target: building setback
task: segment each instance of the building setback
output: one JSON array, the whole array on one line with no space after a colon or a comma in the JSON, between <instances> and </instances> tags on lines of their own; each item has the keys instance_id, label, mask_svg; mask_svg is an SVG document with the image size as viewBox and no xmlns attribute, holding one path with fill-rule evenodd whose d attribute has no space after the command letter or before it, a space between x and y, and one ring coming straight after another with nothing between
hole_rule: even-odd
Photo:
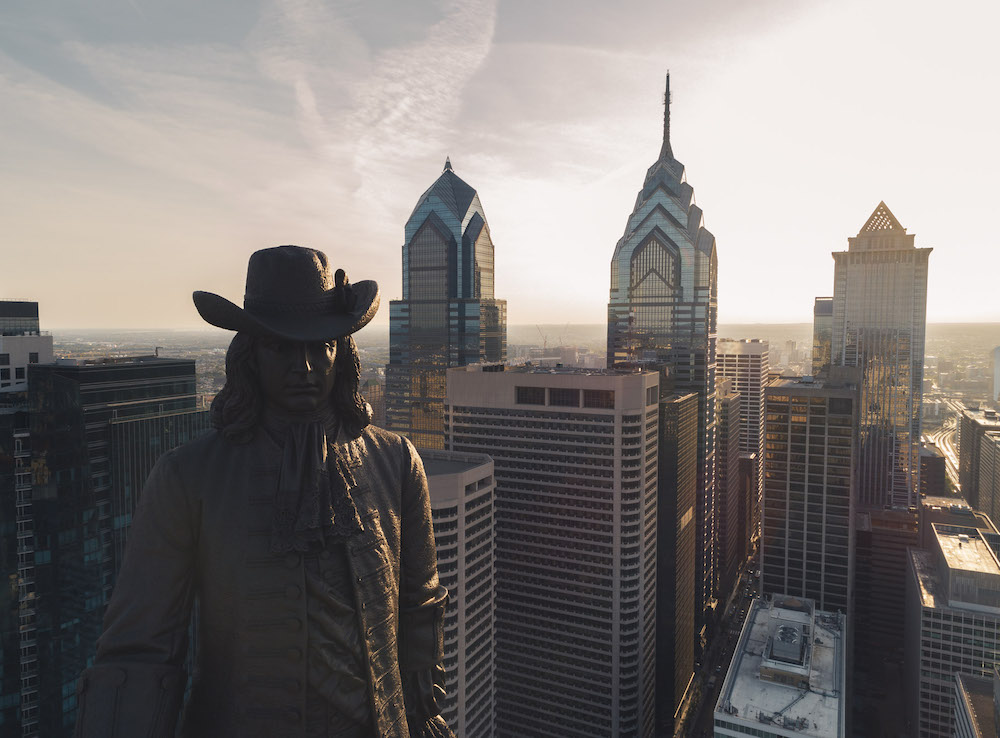
<instances>
[{"instance_id":1,"label":"building setback","mask_svg":"<svg viewBox=\"0 0 1000 738\"><path fill-rule=\"evenodd\" d=\"M449 592L444 628L446 691L442 714L456 735L490 738L494 735L494 648L495 570L494 489L493 462L488 456L428 449L421 454L428 479L440 579Z\"/></svg>"},{"instance_id":2,"label":"building setback","mask_svg":"<svg viewBox=\"0 0 1000 738\"><path fill-rule=\"evenodd\" d=\"M497 600L496 659L497 734L563 737L581 735L650 736L654 725L654 700L657 495L658 375L631 371L514 368L469 366L448 371L446 413L449 450L488 454L494 459L496 486Z\"/></svg>"},{"instance_id":3,"label":"building setback","mask_svg":"<svg viewBox=\"0 0 1000 738\"><path fill-rule=\"evenodd\" d=\"M831 349L833 321L833 297L816 297L814 303L813 345L812 352L812 375L818 377L828 372L831 364Z\"/></svg>"},{"instance_id":4,"label":"building setback","mask_svg":"<svg viewBox=\"0 0 1000 738\"><path fill-rule=\"evenodd\" d=\"M14 432L15 490L0 488L0 498L15 493L17 504L17 566L7 559L4 574L18 584L20 650L4 651L3 672L19 671L21 678L20 712L21 736L70 736L76 719L76 680L93 657L105 606L114 585L131 516L142 484L159 454L202 433L208 426L208 413L196 402L194 361L156 358L152 356L30 365L26 410Z\"/></svg>"},{"instance_id":5,"label":"building setback","mask_svg":"<svg viewBox=\"0 0 1000 738\"><path fill-rule=\"evenodd\" d=\"M49 363L54 360L52 336L40 330L38 306L37 302L13 300L0 300L0 393L24 390L27 386L27 371L30 364Z\"/></svg>"},{"instance_id":6,"label":"building setback","mask_svg":"<svg viewBox=\"0 0 1000 738\"><path fill-rule=\"evenodd\" d=\"M852 552L855 451L855 427L858 409L856 371L841 370L826 380L778 378L766 390L765 500L762 521L761 594L782 594L813 599L821 610L847 613L851 602L853 583Z\"/></svg>"},{"instance_id":7,"label":"building setback","mask_svg":"<svg viewBox=\"0 0 1000 738\"><path fill-rule=\"evenodd\" d=\"M404 229L405 242L402 248L403 298L390 302L390 361L386 368L386 427L409 438L420 449L444 448L444 423L445 373L448 368L482 361L493 362L506 360L506 301L494 299L494 248L485 214L476 191L455 174L449 159L441 175L421 196Z\"/></svg>"},{"instance_id":8,"label":"building setback","mask_svg":"<svg viewBox=\"0 0 1000 738\"><path fill-rule=\"evenodd\" d=\"M607 352L608 365L639 363L652 369L668 367L675 392L698 394L699 407L698 484L696 512L697 538L696 590L699 621L712 603L715 586L714 566L715 516L714 494L716 334L717 330L717 256L715 238L705 227L702 210L695 204L693 188L686 181L684 165L674 158L669 135L670 107L668 74L663 139L659 158L648 170L621 239L617 242L611 262Z\"/></svg>"},{"instance_id":9,"label":"building setback","mask_svg":"<svg viewBox=\"0 0 1000 738\"><path fill-rule=\"evenodd\" d=\"M1000 535L979 528L934 524L931 550L910 549L905 630L906 646L905 684L908 706L909 734L921 738L951 738L955 733L955 674L990 677L1000 661Z\"/></svg>"},{"instance_id":10,"label":"building setback","mask_svg":"<svg viewBox=\"0 0 1000 738\"><path fill-rule=\"evenodd\" d=\"M995 665L991 677L977 677L959 673L955 675L955 738L993 738L1000 733L1000 673Z\"/></svg>"},{"instance_id":11,"label":"building setback","mask_svg":"<svg viewBox=\"0 0 1000 738\"><path fill-rule=\"evenodd\" d=\"M867 507L914 506L919 501L919 462L928 262L930 248L915 248L913 234L908 234L882 201L856 236L849 239L848 251L833 253L835 268L832 333L832 365L862 368L860 405L866 410L859 418L859 502Z\"/></svg>"}]
</instances>

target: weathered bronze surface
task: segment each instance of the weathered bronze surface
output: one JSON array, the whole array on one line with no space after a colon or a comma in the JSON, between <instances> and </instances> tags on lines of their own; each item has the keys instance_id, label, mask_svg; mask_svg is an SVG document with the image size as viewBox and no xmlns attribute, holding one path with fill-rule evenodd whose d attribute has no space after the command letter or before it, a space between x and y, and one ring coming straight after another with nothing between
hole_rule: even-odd
<instances>
[{"instance_id":1,"label":"weathered bronze surface","mask_svg":"<svg viewBox=\"0 0 1000 738\"><path fill-rule=\"evenodd\" d=\"M238 332L227 353L227 383L212 404L214 431L161 457L146 484L132 523L126 557L107 611L94 665L79 680L78 736L221 736L364 736L452 738L439 712L442 694L443 616L447 593L438 580L427 483L419 457L408 440L369 425L370 411L358 393L360 366L351 334L368 323L378 306L378 288L370 281L351 286L341 270L333 277L324 254L295 246L258 251L250 259L244 308L209 293L195 293L195 303L206 321ZM197 601L197 665L182 716L189 620Z\"/></svg>"}]
</instances>

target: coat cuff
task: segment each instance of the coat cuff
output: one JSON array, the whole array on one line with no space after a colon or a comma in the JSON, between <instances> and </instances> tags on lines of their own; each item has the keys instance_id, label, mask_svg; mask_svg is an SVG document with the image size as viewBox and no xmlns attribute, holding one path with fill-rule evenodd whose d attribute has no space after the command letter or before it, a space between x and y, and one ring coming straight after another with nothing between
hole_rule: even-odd
<instances>
[{"instance_id":1,"label":"coat cuff","mask_svg":"<svg viewBox=\"0 0 1000 738\"><path fill-rule=\"evenodd\" d=\"M75 738L105 738L109 736L148 736L152 738L173 738L186 682L186 673L182 668L173 666L123 662L97 665L87 669L79 679L77 685L78 707Z\"/></svg>"},{"instance_id":2,"label":"coat cuff","mask_svg":"<svg viewBox=\"0 0 1000 738\"><path fill-rule=\"evenodd\" d=\"M442 665L402 674L403 695L410 738L455 738L446 722L440 714L445 694L444 681L445 671Z\"/></svg>"},{"instance_id":3,"label":"coat cuff","mask_svg":"<svg viewBox=\"0 0 1000 738\"><path fill-rule=\"evenodd\" d=\"M421 670L441 664L444 654L444 613L448 598L448 591L440 585L435 594L419 606L401 610L400 615L398 658L401 672Z\"/></svg>"}]
</instances>

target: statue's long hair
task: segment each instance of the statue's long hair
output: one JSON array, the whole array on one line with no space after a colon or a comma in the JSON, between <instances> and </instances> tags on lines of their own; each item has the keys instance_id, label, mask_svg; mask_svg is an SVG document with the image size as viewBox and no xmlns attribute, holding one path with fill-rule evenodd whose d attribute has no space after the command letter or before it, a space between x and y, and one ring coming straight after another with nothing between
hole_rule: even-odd
<instances>
[{"instance_id":1,"label":"statue's long hair","mask_svg":"<svg viewBox=\"0 0 1000 738\"><path fill-rule=\"evenodd\" d=\"M226 353L226 383L211 403L211 422L226 438L238 443L245 443L251 439L265 406L265 399L259 383L255 349L257 339L249 333L237 332ZM360 377L361 367L356 345L352 337L348 335L337 339L337 350L334 368L335 380L329 399L330 404L348 438L356 438L370 424L372 416L371 409L360 393Z\"/></svg>"}]
</instances>

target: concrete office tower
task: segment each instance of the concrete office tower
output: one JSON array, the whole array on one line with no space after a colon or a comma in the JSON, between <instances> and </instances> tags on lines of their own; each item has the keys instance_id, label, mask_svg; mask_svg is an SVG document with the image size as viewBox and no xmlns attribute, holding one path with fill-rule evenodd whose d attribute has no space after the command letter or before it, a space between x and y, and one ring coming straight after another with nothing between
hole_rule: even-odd
<instances>
[{"instance_id":1,"label":"concrete office tower","mask_svg":"<svg viewBox=\"0 0 1000 738\"><path fill-rule=\"evenodd\" d=\"M905 685L908 699L909 735L925 738L949 738L954 735L954 675L991 676L995 665L1000 662L1000 536L977 528L933 524L932 550L910 549L905 630L906 646Z\"/></svg>"},{"instance_id":2,"label":"concrete office tower","mask_svg":"<svg viewBox=\"0 0 1000 738\"><path fill-rule=\"evenodd\" d=\"M386 427L405 436L421 449L444 448L444 421L445 373L447 368L479 362L498 362L506 360L506 301L494 299L494 246L477 192L455 174L448 159L442 174L419 199L404 228L405 242L402 248L403 299L390 301L390 361L386 368Z\"/></svg>"},{"instance_id":3,"label":"concrete office tower","mask_svg":"<svg viewBox=\"0 0 1000 738\"><path fill-rule=\"evenodd\" d=\"M754 456L752 461L754 474L749 503L743 518L746 522L749 549L759 536L761 503L763 498L764 478L763 470L764 452L764 395L770 368L768 342L757 339L745 339L741 340L723 339L717 343L717 358L718 376L734 379L735 390L740 393L742 406L740 444L741 454L745 457Z\"/></svg>"},{"instance_id":4,"label":"concrete office tower","mask_svg":"<svg viewBox=\"0 0 1000 738\"><path fill-rule=\"evenodd\" d=\"M430 450L421 454L428 480L440 580L449 591L444 634L447 695L442 706L442 714L456 735L490 738L494 735L494 639L495 575L494 476L493 461L486 455Z\"/></svg>"},{"instance_id":5,"label":"concrete office tower","mask_svg":"<svg viewBox=\"0 0 1000 738\"><path fill-rule=\"evenodd\" d=\"M874 507L915 505L919 499L919 461L928 261L931 248L916 249L913 234L908 234L882 201L856 236L850 239L847 252L834 252L835 270L833 309L832 365L862 368L861 406L866 410L860 417L859 456L859 502Z\"/></svg>"},{"instance_id":6,"label":"concrete office tower","mask_svg":"<svg viewBox=\"0 0 1000 738\"><path fill-rule=\"evenodd\" d=\"M855 432L858 410L857 371L832 370L828 380L781 378L770 384L766 392L766 435L765 494L762 521L761 594L785 594L813 599L821 610L848 612L854 583L852 565Z\"/></svg>"},{"instance_id":7,"label":"concrete office tower","mask_svg":"<svg viewBox=\"0 0 1000 738\"><path fill-rule=\"evenodd\" d=\"M847 734L847 697L845 687L847 668L847 618L843 613L823 612L810 599L776 595L769 601L758 599L752 603L731 664L724 680L714 712L714 737L743 738L749 735L764 738L844 738Z\"/></svg>"},{"instance_id":8,"label":"concrete office tower","mask_svg":"<svg viewBox=\"0 0 1000 738\"><path fill-rule=\"evenodd\" d=\"M958 418L958 462L959 484L963 498L975 509L985 511L985 507L993 504L988 499L989 489L985 496L981 492L981 455L984 442L989 434L1000 432L1000 414L992 409L965 408Z\"/></svg>"},{"instance_id":9,"label":"concrete office tower","mask_svg":"<svg viewBox=\"0 0 1000 738\"><path fill-rule=\"evenodd\" d=\"M1000 735L1000 672L995 664L991 675L985 678L958 673L955 677L955 738L990 738Z\"/></svg>"},{"instance_id":10,"label":"concrete office tower","mask_svg":"<svg viewBox=\"0 0 1000 738\"><path fill-rule=\"evenodd\" d=\"M449 369L447 383L448 449L490 455L495 461L497 566L496 693L498 734L562 737L582 735L649 736L653 732L656 610L658 378L657 374L606 370L469 367Z\"/></svg>"},{"instance_id":11,"label":"concrete office tower","mask_svg":"<svg viewBox=\"0 0 1000 738\"><path fill-rule=\"evenodd\" d=\"M656 735L673 735L681 707L693 681L695 633L695 519L697 476L698 399L694 393L661 397L659 404L659 442L657 507L656 646Z\"/></svg>"},{"instance_id":12,"label":"concrete office tower","mask_svg":"<svg viewBox=\"0 0 1000 738\"><path fill-rule=\"evenodd\" d=\"M70 736L76 716L75 684L83 668L92 660L103 614L120 566L120 553L141 485L158 455L208 429L208 412L197 405L194 361L138 357L31 365L28 372L27 408L14 429L15 488L0 487L0 501L16 494L18 558L5 559L11 567L3 572L6 581L17 582L20 649L4 650L1 672L21 674L20 714L21 736Z\"/></svg>"},{"instance_id":13,"label":"concrete office tower","mask_svg":"<svg viewBox=\"0 0 1000 738\"><path fill-rule=\"evenodd\" d=\"M711 604L714 587L714 488L716 333L717 329L717 256L714 236L704 227L702 210L695 204L693 188L686 181L684 165L674 158L669 137L670 105L668 74L663 139L659 158L648 170L622 237L617 243L611 262L611 283L608 310L607 358L609 367L619 363L640 363L653 369L668 365L676 393L696 392L699 402L698 497L697 505L698 605L700 613Z\"/></svg>"},{"instance_id":14,"label":"concrete office tower","mask_svg":"<svg viewBox=\"0 0 1000 738\"><path fill-rule=\"evenodd\" d=\"M977 509L985 513L994 519L1000 519L1000 430L984 432L980 441L978 473L976 475L976 483L978 503Z\"/></svg>"},{"instance_id":15,"label":"concrete office tower","mask_svg":"<svg viewBox=\"0 0 1000 738\"><path fill-rule=\"evenodd\" d=\"M13 300L0 300L0 393L24 390L27 386L27 367L32 364L53 362L53 336L41 333L37 302Z\"/></svg>"},{"instance_id":16,"label":"concrete office tower","mask_svg":"<svg viewBox=\"0 0 1000 738\"><path fill-rule=\"evenodd\" d=\"M831 364L831 348L833 321L833 297L816 297L814 304L813 344L812 355L812 376L820 376L827 372Z\"/></svg>"},{"instance_id":17,"label":"concrete office tower","mask_svg":"<svg viewBox=\"0 0 1000 738\"><path fill-rule=\"evenodd\" d=\"M724 610L733 593L741 565L746 562L746 519L741 516L739 461L741 426L741 394L734 389L735 380L719 378L717 385L716 508L717 537L716 542L716 566L718 586L717 597Z\"/></svg>"}]
</instances>

